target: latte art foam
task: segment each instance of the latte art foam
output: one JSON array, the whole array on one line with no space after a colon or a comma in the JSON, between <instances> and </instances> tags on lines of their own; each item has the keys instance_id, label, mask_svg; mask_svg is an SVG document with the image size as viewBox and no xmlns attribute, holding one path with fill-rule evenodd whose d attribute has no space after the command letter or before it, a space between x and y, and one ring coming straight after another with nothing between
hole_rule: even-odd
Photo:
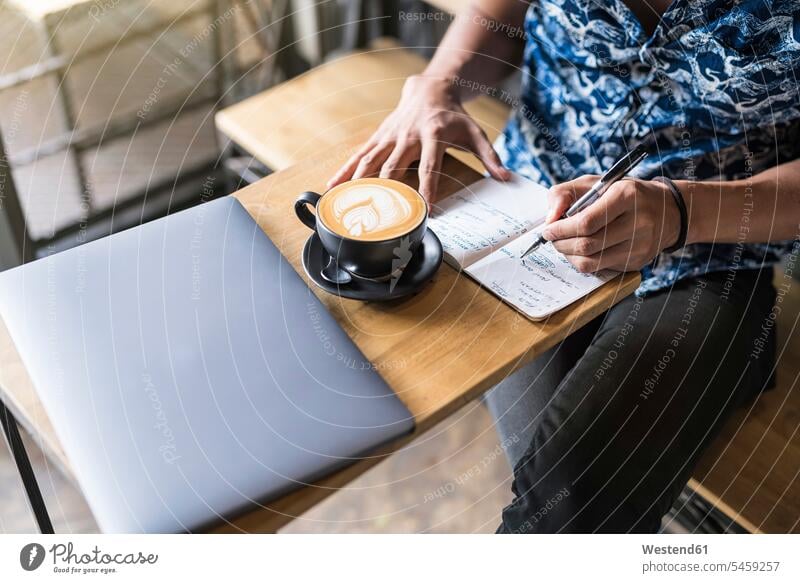
<instances>
[{"instance_id":1,"label":"latte art foam","mask_svg":"<svg viewBox=\"0 0 800 583\"><path fill-rule=\"evenodd\" d=\"M354 237L360 237L367 234L392 228L406 221L411 214L411 204L396 191L375 185L364 185L355 187L343 193L334 200L333 207L334 215L339 223L343 225L348 234Z\"/></svg>"},{"instance_id":2,"label":"latte art foam","mask_svg":"<svg viewBox=\"0 0 800 583\"><path fill-rule=\"evenodd\" d=\"M362 179L343 184L329 192L323 197L318 206L318 211L325 225L338 234L354 239L365 240L383 240L407 233L419 224L427 211L424 201L414 190L401 183L396 183L380 179Z\"/></svg>"}]
</instances>

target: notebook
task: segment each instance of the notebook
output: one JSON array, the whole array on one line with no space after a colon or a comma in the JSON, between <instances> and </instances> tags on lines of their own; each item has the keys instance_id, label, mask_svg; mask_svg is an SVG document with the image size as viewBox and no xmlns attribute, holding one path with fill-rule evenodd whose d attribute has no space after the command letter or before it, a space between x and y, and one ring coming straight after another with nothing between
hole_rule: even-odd
<instances>
[{"instance_id":1,"label":"notebook","mask_svg":"<svg viewBox=\"0 0 800 583\"><path fill-rule=\"evenodd\" d=\"M547 189L519 175L514 175L510 181L503 183L490 178L485 178L461 190L433 206L428 224L442 242L445 260L450 266L467 274L485 288L532 320L542 320L585 296L614 277L616 272L608 270L592 274L579 273L550 243L541 247L521 261L520 256L530 245L543 226L547 211Z\"/></svg>"}]
</instances>

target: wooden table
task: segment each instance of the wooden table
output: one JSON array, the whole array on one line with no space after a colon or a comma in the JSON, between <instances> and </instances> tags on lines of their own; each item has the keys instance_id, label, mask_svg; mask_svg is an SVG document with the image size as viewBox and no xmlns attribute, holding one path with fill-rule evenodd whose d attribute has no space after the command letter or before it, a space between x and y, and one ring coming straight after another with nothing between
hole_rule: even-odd
<instances>
[{"instance_id":1,"label":"wooden table","mask_svg":"<svg viewBox=\"0 0 800 583\"><path fill-rule=\"evenodd\" d=\"M638 286L639 274L620 276L584 300L543 322L530 322L464 276L444 265L431 285L409 300L393 304L365 303L340 299L317 290L317 294L369 360L377 365L382 375L414 415L417 426L410 441L494 385L512 371L531 360L632 292ZM328 176L366 136L355 136L338 147L333 155L312 159L270 177L235 194L301 275L300 253L309 231L293 218L292 206L297 194L304 190L323 190ZM259 509L220 529L273 530L339 488L374 464L378 460L365 460L314 486L292 494L265 509ZM478 179L480 175L456 160L448 159L441 192L448 194ZM392 451L402 444L395 443L386 451ZM413 177L408 177L408 182L415 185Z\"/></svg>"},{"instance_id":2,"label":"wooden table","mask_svg":"<svg viewBox=\"0 0 800 583\"><path fill-rule=\"evenodd\" d=\"M306 73L218 112L215 117L217 129L272 170L281 170L309 158L329 152L356 133L373 131L397 104L403 84L409 76L422 72L426 64L425 59L389 39L379 39L367 50L352 53L321 65ZM509 113L509 106L487 96L481 96L465 104L465 109L477 121L492 140L503 130ZM455 153L458 158L479 169L476 159L464 153Z\"/></svg>"},{"instance_id":3,"label":"wooden table","mask_svg":"<svg viewBox=\"0 0 800 583\"><path fill-rule=\"evenodd\" d=\"M473 399L633 291L639 283L639 274L621 275L581 301L542 322L532 323L450 267L443 266L430 286L408 300L387 304L343 300L316 289L317 294L370 361L376 364L381 374L413 413L417 426L413 436L387 447L383 453L388 455ZM354 135L325 156L309 160L271 176L234 194L305 279L300 263L301 247L310 232L293 217L292 202L302 190L321 190L331 173L366 136ZM58 441L4 328L0 330L0 380L3 398L43 447L69 471L69 461L64 457ZM305 487L265 507L258 507L231 523L220 525L219 531L273 532L378 462L378 456L355 464L313 486ZM451 157L446 162L442 193L450 193L480 177L477 173Z\"/></svg>"}]
</instances>

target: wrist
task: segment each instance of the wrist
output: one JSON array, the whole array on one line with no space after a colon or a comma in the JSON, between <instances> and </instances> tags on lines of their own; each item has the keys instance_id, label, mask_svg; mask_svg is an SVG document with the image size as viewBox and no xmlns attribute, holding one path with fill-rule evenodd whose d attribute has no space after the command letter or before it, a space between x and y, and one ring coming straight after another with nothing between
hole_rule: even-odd
<instances>
[{"instance_id":1,"label":"wrist","mask_svg":"<svg viewBox=\"0 0 800 583\"><path fill-rule=\"evenodd\" d=\"M409 92L414 95L427 94L439 98L443 98L456 101L460 101L460 93L458 89L458 77L453 75L441 75L424 72L425 73L410 76L406 81L403 88L404 93Z\"/></svg>"},{"instance_id":2,"label":"wrist","mask_svg":"<svg viewBox=\"0 0 800 583\"><path fill-rule=\"evenodd\" d=\"M715 227L713 219L716 215L712 209L703 209L703 201L709 200L701 191L705 189L707 185L701 182L686 180L673 181L682 193L687 211L687 230L686 245L712 240Z\"/></svg>"},{"instance_id":3,"label":"wrist","mask_svg":"<svg viewBox=\"0 0 800 583\"><path fill-rule=\"evenodd\" d=\"M688 213L683 193L679 186L673 181L665 177L660 176L652 179L654 183L661 185L664 189L665 205L664 236L660 243L661 252L672 253L682 248L687 244L688 226Z\"/></svg>"}]
</instances>

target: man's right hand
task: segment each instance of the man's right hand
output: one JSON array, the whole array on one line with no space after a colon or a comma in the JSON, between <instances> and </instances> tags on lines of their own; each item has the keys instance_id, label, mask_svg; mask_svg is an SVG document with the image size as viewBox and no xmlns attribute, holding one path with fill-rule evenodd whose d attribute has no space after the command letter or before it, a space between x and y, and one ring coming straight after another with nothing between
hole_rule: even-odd
<instances>
[{"instance_id":1,"label":"man's right hand","mask_svg":"<svg viewBox=\"0 0 800 583\"><path fill-rule=\"evenodd\" d=\"M405 83L399 105L384 121L375 133L345 164L331 179L328 184L329 188L351 179L377 175L381 177L399 179L415 161L419 161L419 176L420 192L428 202L434 202L445 150L449 147L459 148L473 153L482 161L491 176L499 180L508 180L511 174L502 164L485 133L463 108L455 87L447 80L421 76L412 76Z\"/></svg>"}]
</instances>

